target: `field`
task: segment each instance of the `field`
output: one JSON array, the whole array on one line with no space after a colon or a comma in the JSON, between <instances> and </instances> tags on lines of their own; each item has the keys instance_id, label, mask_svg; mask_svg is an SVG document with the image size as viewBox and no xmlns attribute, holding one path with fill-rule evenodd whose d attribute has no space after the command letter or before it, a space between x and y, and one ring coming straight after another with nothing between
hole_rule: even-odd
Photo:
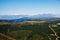
<instances>
[{"instance_id":1,"label":"field","mask_svg":"<svg viewBox=\"0 0 60 40\"><path fill-rule=\"evenodd\" d=\"M57 26L57 22L51 22L51 23L44 21L26 21L22 22L16 22L12 23L4 22L0 22L0 33L4 34L17 40L54 40L58 39L59 40L60 38L59 39L60 35L60 30L59 32L60 28L59 26L60 26L60 25L58 25Z\"/></svg>"}]
</instances>

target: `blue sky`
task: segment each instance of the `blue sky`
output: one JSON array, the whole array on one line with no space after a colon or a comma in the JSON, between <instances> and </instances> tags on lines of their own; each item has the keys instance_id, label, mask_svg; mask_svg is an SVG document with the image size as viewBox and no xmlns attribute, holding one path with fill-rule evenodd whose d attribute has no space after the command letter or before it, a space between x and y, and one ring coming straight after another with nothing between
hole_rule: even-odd
<instances>
[{"instance_id":1,"label":"blue sky","mask_svg":"<svg viewBox=\"0 0 60 40\"><path fill-rule=\"evenodd\" d=\"M31 15L44 14L54 14L58 16L60 15L59 12L60 14L60 0L0 0L0 15Z\"/></svg>"}]
</instances>

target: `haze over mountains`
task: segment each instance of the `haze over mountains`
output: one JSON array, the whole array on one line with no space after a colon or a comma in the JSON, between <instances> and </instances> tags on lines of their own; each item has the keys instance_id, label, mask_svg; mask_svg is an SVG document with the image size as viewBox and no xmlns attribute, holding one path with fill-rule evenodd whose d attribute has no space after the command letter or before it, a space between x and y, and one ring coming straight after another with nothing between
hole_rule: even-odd
<instances>
[{"instance_id":1,"label":"haze over mountains","mask_svg":"<svg viewBox=\"0 0 60 40\"><path fill-rule=\"evenodd\" d=\"M27 16L25 15L0 15L0 19L5 20L9 20L21 18Z\"/></svg>"},{"instance_id":2,"label":"haze over mountains","mask_svg":"<svg viewBox=\"0 0 60 40\"><path fill-rule=\"evenodd\" d=\"M57 16L50 14L39 14L37 15L30 16L26 15L0 15L0 19L5 19L9 20L12 19L16 19L25 17L34 18L53 18Z\"/></svg>"},{"instance_id":3,"label":"haze over mountains","mask_svg":"<svg viewBox=\"0 0 60 40\"><path fill-rule=\"evenodd\" d=\"M30 16L26 15L2 15L0 16L0 20L6 20L10 21L14 22L12 21L19 22L27 20L36 19L44 19L48 18L46 19L53 18L58 18L54 15L50 14L43 14L39 15L41 14L37 15Z\"/></svg>"},{"instance_id":4,"label":"haze over mountains","mask_svg":"<svg viewBox=\"0 0 60 40\"><path fill-rule=\"evenodd\" d=\"M41 14L32 16L32 18L55 18L56 16L52 14L42 14L40 15Z\"/></svg>"}]
</instances>

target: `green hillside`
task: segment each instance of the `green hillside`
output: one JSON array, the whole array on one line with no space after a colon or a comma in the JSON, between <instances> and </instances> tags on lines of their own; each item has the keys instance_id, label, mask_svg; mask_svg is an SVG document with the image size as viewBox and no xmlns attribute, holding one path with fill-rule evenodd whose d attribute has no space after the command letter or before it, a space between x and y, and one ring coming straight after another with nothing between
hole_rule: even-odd
<instances>
[{"instance_id":1,"label":"green hillside","mask_svg":"<svg viewBox=\"0 0 60 40\"><path fill-rule=\"evenodd\" d=\"M54 28L55 31L57 32L57 34L60 37L60 31L59 30L60 30L60 27L55 22L49 23L48 22L41 22L41 21L29 21L28 22L26 21L26 22L15 22L15 23L6 23L6 24L2 24L2 25L0 24L0 33L6 34L4 34L13 38L15 38L16 40L49 40L52 39L55 40L55 37L52 38L51 34L54 34L54 32L49 28L49 25L51 25L51 28L53 25L56 25L57 26L57 28ZM52 25L53 24L53 25ZM2 31L1 31L2 30Z\"/></svg>"}]
</instances>

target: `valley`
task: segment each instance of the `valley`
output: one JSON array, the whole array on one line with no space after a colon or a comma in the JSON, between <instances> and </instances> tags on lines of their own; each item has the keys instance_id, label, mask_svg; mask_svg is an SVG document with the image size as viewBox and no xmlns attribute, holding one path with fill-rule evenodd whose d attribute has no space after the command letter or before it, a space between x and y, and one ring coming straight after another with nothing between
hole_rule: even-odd
<instances>
[{"instance_id":1,"label":"valley","mask_svg":"<svg viewBox=\"0 0 60 40\"><path fill-rule=\"evenodd\" d=\"M58 37L59 36L58 40L60 39L60 31L59 32L60 28L59 26L60 26L60 25L59 25L56 24L60 22L60 20L58 19L54 20L54 19L52 19L53 21L52 22L50 18L50 20L46 21L48 19L44 20L39 20L41 21L37 20L31 20L20 22L0 22L0 33L1 33L8 36L13 38L17 40L56 40L56 37ZM55 38L55 33L51 30L51 28L57 33L56 36L57 35ZM50 25L53 25L51 27L50 29L49 24ZM52 27L54 25L58 26L56 27ZM53 35L54 35L54 36L53 37ZM3 39L4 39L4 38L3 37Z\"/></svg>"}]
</instances>

